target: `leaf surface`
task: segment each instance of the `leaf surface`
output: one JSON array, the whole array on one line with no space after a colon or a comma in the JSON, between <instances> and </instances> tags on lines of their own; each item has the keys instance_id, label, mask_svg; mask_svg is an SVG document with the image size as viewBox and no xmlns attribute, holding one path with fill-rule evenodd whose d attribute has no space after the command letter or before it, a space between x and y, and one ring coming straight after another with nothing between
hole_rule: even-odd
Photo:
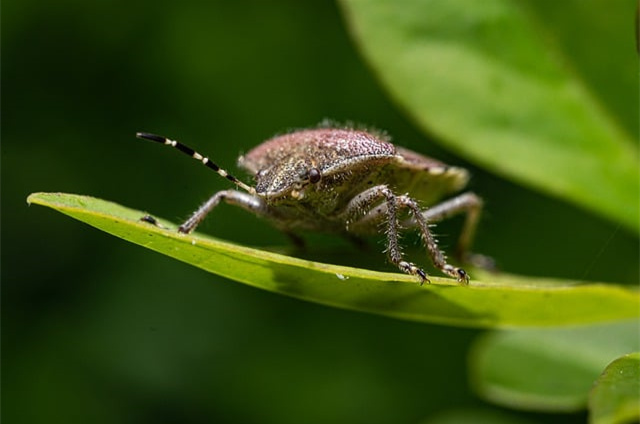
<instances>
[{"instance_id":1,"label":"leaf surface","mask_svg":"<svg viewBox=\"0 0 640 424\"><path fill-rule=\"evenodd\" d=\"M640 349L638 334L640 327L638 320L626 322L589 326L548 329L525 329L491 332L478 340L470 356L472 386L480 396L495 403L517 409L562 412L577 411L585 408L590 390L603 369L613 358Z\"/></svg>"},{"instance_id":2,"label":"leaf surface","mask_svg":"<svg viewBox=\"0 0 640 424\"><path fill-rule=\"evenodd\" d=\"M474 1L464 0L341 0L344 14L358 46L394 100L402 106L419 125L453 150L490 170L596 212L635 231L640 230L640 178L640 165L636 139L602 104L572 66L579 67L549 25L550 20L538 19L533 6L525 1L501 0ZM637 110L636 96L637 86L623 86L608 91L622 93L625 102L619 102L617 110ZM590 3L592 25L587 27L591 31L604 16L610 16L610 2ZM591 47L592 38L579 31L574 31L573 46ZM614 65L619 69L636 68L631 53L611 55L628 61ZM569 34L572 25L571 10L563 10L565 20L554 25ZM632 48L622 36L607 49ZM627 19L619 27L630 28L632 22ZM577 1L575 13L585 8ZM598 91L606 93L607 89L601 86Z\"/></svg>"},{"instance_id":3,"label":"leaf surface","mask_svg":"<svg viewBox=\"0 0 640 424\"><path fill-rule=\"evenodd\" d=\"M589 396L590 422L594 424L620 424L638 422L640 418L640 352L634 352L618 358L608 365L602 374L598 379Z\"/></svg>"},{"instance_id":4,"label":"leaf surface","mask_svg":"<svg viewBox=\"0 0 640 424\"><path fill-rule=\"evenodd\" d=\"M461 286L452 279L431 276L432 284L419 285L414 277L398 273L386 273L310 261L234 244L196 233L187 235L177 233L175 224L159 219L160 227L139 220L145 213L92 197L59 193L34 193L27 198L28 203L47 206L115 236L227 278L269 291L335 307L368 312L408 320L471 327L499 327L544 326L579 324L626 319L639 316L640 298L637 291L610 284L582 284L578 282L475 273L470 286Z\"/></svg>"}]
</instances>

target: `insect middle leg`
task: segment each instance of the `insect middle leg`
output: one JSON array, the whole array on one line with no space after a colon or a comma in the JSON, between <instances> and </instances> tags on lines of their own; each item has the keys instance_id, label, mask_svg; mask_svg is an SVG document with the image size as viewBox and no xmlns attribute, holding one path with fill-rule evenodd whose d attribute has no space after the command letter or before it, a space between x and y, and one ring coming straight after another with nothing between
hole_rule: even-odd
<instances>
[{"instance_id":1,"label":"insect middle leg","mask_svg":"<svg viewBox=\"0 0 640 424\"><path fill-rule=\"evenodd\" d=\"M422 239L434 265L444 273L453 277L463 283L467 284L469 279L468 274L462 269L448 264L429 229L427 221L424 217L416 201L405 195L395 195L386 185L379 185L366 190L353 198L349 203L345 211L345 220L349 229L357 231L358 227L364 229L379 221L381 217L386 217L387 225L387 253L391 261L404 272L419 276L422 281L427 280L426 273L421 269L411 263L404 261L398 240L399 230L398 214L400 209L408 209L412 215L420 231ZM382 198L383 204L379 203Z\"/></svg>"},{"instance_id":2,"label":"insect middle leg","mask_svg":"<svg viewBox=\"0 0 640 424\"><path fill-rule=\"evenodd\" d=\"M209 213L213 209L222 201L224 201L229 204L235 205L258 215L266 215L266 206L262 199L247 193L241 192L234 190L224 190L216 193L210 198L192 214L190 218L179 227L178 231L182 233L191 233Z\"/></svg>"}]
</instances>

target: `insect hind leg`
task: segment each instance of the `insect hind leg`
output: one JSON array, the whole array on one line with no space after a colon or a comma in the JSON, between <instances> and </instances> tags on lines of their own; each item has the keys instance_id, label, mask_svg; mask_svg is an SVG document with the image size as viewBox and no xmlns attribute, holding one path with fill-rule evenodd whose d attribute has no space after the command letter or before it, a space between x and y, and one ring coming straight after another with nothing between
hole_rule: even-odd
<instances>
[{"instance_id":1,"label":"insect hind leg","mask_svg":"<svg viewBox=\"0 0 640 424\"><path fill-rule=\"evenodd\" d=\"M482 199L472 192L467 192L442 202L431 207L421 212L421 216L429 223L439 222L461 213L466 213L465 221L457 243L456 256L460 261L485 269L492 270L496 269L495 261L491 258L486 256L470 252L470 248L474 239L476 231L483 207L483 203Z\"/></svg>"}]
</instances>

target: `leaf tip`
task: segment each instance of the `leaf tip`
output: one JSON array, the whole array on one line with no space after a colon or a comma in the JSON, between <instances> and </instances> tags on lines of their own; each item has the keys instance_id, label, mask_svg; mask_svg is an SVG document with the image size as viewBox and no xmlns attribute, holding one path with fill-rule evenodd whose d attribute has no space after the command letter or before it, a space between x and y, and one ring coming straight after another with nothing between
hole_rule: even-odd
<instances>
[{"instance_id":1,"label":"leaf tip","mask_svg":"<svg viewBox=\"0 0 640 424\"><path fill-rule=\"evenodd\" d=\"M37 192L36 193L32 193L27 196L26 201L29 206L33 203L37 203L37 199L41 193Z\"/></svg>"},{"instance_id":2,"label":"leaf tip","mask_svg":"<svg viewBox=\"0 0 640 424\"><path fill-rule=\"evenodd\" d=\"M45 192L35 192L28 195L26 199L27 204L31 207L31 204L35 204L45 206L49 206L54 199L58 198L61 193Z\"/></svg>"}]
</instances>

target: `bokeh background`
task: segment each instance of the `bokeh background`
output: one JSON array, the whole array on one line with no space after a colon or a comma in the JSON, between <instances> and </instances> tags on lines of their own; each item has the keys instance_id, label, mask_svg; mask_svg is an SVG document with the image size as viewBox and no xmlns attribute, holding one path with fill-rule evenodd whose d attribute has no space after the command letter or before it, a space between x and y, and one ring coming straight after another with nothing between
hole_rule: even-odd
<instances>
[{"instance_id":1,"label":"bokeh background","mask_svg":"<svg viewBox=\"0 0 640 424\"><path fill-rule=\"evenodd\" d=\"M410 323L323 307L246 287L121 241L47 209L25 204L29 192L59 191L99 196L179 222L215 191L229 186L223 179L177 153L133 138L136 131L158 132L190 144L234 171L236 156L276 133L317 124L324 118L368 124L387 130L397 143L472 170L472 189L485 198L487 206L475 249L494 256L506 272L633 284L638 282L638 239L627 231L582 210L497 177L444 150L422 132L386 96L350 40L336 3L329 1L137 1L23 0L3 3L2 248L2 417L10 423L417 423L446 412L474 408L523 417L534 422L584 422L584 415L528 415L494 409L471 394L466 376L468 347L481 331ZM238 243L261 247L285 245L288 239L246 212L222 205L210 217L200 230ZM333 238L313 237L307 256L338 250L352 256L373 255L370 266L387 270L379 244L364 254ZM460 219L437 227L445 246L454 244Z\"/></svg>"}]
</instances>

